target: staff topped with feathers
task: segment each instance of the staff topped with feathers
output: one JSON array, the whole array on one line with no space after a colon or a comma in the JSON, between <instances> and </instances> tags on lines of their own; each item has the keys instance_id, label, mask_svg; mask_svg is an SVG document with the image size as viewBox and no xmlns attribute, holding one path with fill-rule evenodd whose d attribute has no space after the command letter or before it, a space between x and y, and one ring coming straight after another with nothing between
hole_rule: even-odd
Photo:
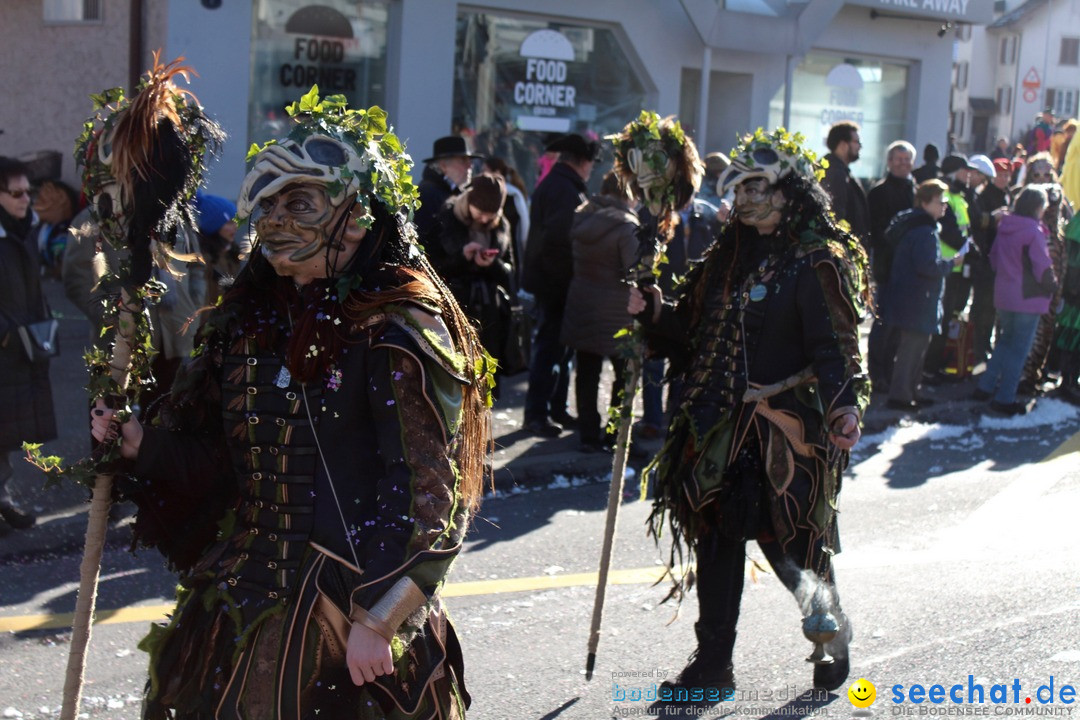
<instances>
[{"instance_id":1,"label":"staff topped with feathers","mask_svg":"<svg viewBox=\"0 0 1080 720\"><path fill-rule=\"evenodd\" d=\"M90 205L91 216L98 226L101 236L118 250L131 250L130 276L122 279L125 285L141 285L149 278L152 242L172 246L179 226L196 226L192 200L203 178L206 152L216 153L225 137L220 127L206 115L192 92L173 83L178 76L189 82L193 69L184 65L182 56L163 66L157 51L152 65L131 99L118 87L92 97L96 106L75 146L75 160L82 169L83 188Z\"/></svg>"}]
</instances>

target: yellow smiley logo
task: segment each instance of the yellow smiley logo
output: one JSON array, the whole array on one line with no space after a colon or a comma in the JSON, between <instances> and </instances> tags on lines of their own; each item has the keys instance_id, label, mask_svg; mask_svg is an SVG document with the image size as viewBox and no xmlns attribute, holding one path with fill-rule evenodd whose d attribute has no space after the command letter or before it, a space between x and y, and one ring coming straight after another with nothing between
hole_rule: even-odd
<instances>
[{"instance_id":1,"label":"yellow smiley logo","mask_svg":"<svg viewBox=\"0 0 1080 720\"><path fill-rule=\"evenodd\" d=\"M876 698L876 689L874 685L865 679L861 678L851 685L848 690L848 697L853 706L857 708L866 708L872 705Z\"/></svg>"}]
</instances>

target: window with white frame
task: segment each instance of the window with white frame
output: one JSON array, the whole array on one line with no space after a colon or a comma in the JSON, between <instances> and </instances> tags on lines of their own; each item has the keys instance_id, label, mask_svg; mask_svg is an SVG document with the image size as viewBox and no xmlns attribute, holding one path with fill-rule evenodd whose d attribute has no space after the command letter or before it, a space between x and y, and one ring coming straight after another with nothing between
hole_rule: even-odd
<instances>
[{"instance_id":1,"label":"window with white frame","mask_svg":"<svg viewBox=\"0 0 1080 720\"><path fill-rule=\"evenodd\" d=\"M996 99L999 113L1006 115L1011 114L1012 110L1012 86L1004 86L998 88L996 94Z\"/></svg>"},{"instance_id":2,"label":"window with white frame","mask_svg":"<svg viewBox=\"0 0 1080 720\"><path fill-rule=\"evenodd\" d=\"M1080 37L1062 37L1061 42L1059 58L1059 65L1074 66L1080 65Z\"/></svg>"},{"instance_id":3,"label":"window with white frame","mask_svg":"<svg viewBox=\"0 0 1080 720\"><path fill-rule=\"evenodd\" d=\"M1006 35L1001 37L999 48L999 64L1004 65L1011 65L1015 64L1017 57L1018 36L1014 35Z\"/></svg>"},{"instance_id":4,"label":"window with white frame","mask_svg":"<svg viewBox=\"0 0 1080 720\"><path fill-rule=\"evenodd\" d=\"M1052 108L1053 112L1056 117L1073 117L1077 114L1078 96L1080 93L1077 88L1048 88L1046 92L1046 103L1048 107Z\"/></svg>"},{"instance_id":5,"label":"window with white frame","mask_svg":"<svg viewBox=\"0 0 1080 720\"><path fill-rule=\"evenodd\" d=\"M956 64L955 87L960 90L966 89L968 85L969 66L969 62L963 61Z\"/></svg>"},{"instance_id":6,"label":"window with white frame","mask_svg":"<svg viewBox=\"0 0 1080 720\"><path fill-rule=\"evenodd\" d=\"M48 23L64 23L99 22L102 18L102 0L43 0L43 20Z\"/></svg>"}]
</instances>

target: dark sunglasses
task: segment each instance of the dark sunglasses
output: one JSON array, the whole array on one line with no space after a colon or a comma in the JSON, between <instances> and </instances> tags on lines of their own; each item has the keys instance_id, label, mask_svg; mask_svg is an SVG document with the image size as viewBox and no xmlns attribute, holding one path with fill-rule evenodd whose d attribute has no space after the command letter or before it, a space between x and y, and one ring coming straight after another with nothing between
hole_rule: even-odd
<instances>
[{"instance_id":1,"label":"dark sunglasses","mask_svg":"<svg viewBox=\"0 0 1080 720\"><path fill-rule=\"evenodd\" d=\"M0 191L5 193L16 199L20 199L30 194L29 190L20 189L14 190L2 189Z\"/></svg>"}]
</instances>

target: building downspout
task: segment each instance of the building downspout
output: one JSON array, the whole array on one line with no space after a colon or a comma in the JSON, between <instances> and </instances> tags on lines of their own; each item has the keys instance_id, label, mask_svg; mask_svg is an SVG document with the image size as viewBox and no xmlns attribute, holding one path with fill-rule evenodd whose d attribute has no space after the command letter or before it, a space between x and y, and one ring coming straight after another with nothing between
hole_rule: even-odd
<instances>
[{"instance_id":1,"label":"building downspout","mask_svg":"<svg viewBox=\"0 0 1080 720\"><path fill-rule=\"evenodd\" d=\"M706 44L703 49L702 69L700 81L697 136L696 143L700 151L704 154L706 149L710 84L711 68L711 47Z\"/></svg>"},{"instance_id":2,"label":"building downspout","mask_svg":"<svg viewBox=\"0 0 1080 720\"><path fill-rule=\"evenodd\" d=\"M129 21L129 95L134 96L142 75L144 35L143 28L144 6L144 0L131 0L130 4Z\"/></svg>"}]
</instances>

